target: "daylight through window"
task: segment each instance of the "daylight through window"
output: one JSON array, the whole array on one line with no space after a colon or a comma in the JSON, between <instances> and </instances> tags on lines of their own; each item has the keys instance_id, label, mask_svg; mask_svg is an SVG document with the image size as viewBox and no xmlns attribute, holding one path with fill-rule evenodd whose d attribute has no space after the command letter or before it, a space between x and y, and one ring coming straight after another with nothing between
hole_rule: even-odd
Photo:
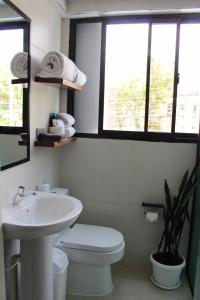
<instances>
[{"instance_id":1,"label":"daylight through window","mask_svg":"<svg viewBox=\"0 0 200 300\"><path fill-rule=\"evenodd\" d=\"M200 24L193 24L181 25L180 30L180 44L179 49L180 53L178 63L179 67L178 74L180 83L174 81L175 75L175 62L177 50L176 42L177 38L177 23L163 24L151 24L151 40L149 49L148 50L149 24L146 23L142 24L121 24L107 25L106 32L106 48L105 71L104 96L104 105L103 130L140 131L145 131L145 107L147 110L147 132L171 132L172 126L173 103L176 98L174 94L174 85L178 84L176 115L176 132L198 133L199 119L200 85L198 73L200 69L200 62L199 58L200 48L200 39L196 39L200 34ZM149 73L147 72L148 60L148 54L150 58L149 65ZM149 85L147 81L149 78Z\"/></svg>"},{"instance_id":2,"label":"daylight through window","mask_svg":"<svg viewBox=\"0 0 200 300\"><path fill-rule=\"evenodd\" d=\"M199 129L200 90L200 78L199 74L200 66L200 14L184 14L178 15L130 16L71 20L70 56L87 75L88 81L82 92L68 93L68 112L74 114L76 121L75 127L78 136L97 136L101 138L108 138L131 139L139 140L196 142Z\"/></svg>"}]
</instances>

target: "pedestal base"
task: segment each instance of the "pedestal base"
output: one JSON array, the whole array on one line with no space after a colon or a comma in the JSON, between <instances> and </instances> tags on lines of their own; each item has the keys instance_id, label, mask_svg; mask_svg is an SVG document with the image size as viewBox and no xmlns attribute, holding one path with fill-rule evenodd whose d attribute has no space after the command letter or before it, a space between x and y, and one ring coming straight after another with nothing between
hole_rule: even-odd
<instances>
[{"instance_id":1,"label":"pedestal base","mask_svg":"<svg viewBox=\"0 0 200 300\"><path fill-rule=\"evenodd\" d=\"M21 240L21 300L53 300L53 271L52 248L52 243L51 236L46 236L39 239L29 240Z\"/></svg>"}]
</instances>

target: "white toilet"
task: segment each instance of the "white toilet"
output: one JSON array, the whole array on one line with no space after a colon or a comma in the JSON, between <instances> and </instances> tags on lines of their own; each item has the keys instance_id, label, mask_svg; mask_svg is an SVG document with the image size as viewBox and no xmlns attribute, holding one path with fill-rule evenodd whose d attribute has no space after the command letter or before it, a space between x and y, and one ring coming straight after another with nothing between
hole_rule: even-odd
<instances>
[{"instance_id":1,"label":"white toilet","mask_svg":"<svg viewBox=\"0 0 200 300\"><path fill-rule=\"evenodd\" d=\"M54 246L63 250L67 255L69 259L68 278L67 286L68 294L94 296L102 296L110 294L112 291L113 287L111 271L111 264L119 261L123 257L124 253L125 244L122 233L114 229L100 226L87 225L81 224L76 224L71 228L69 228L63 232L56 239Z\"/></svg>"}]
</instances>

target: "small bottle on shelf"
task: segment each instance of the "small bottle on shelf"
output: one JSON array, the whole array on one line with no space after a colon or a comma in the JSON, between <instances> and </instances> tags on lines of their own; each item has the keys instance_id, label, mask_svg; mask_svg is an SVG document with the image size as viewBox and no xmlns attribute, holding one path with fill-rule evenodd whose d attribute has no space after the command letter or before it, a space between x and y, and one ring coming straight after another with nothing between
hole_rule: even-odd
<instances>
[{"instance_id":1,"label":"small bottle on shelf","mask_svg":"<svg viewBox=\"0 0 200 300\"><path fill-rule=\"evenodd\" d=\"M55 119L56 119L56 113L52 112L53 113L50 113L49 123L49 127L53 127L53 123L52 120Z\"/></svg>"}]
</instances>

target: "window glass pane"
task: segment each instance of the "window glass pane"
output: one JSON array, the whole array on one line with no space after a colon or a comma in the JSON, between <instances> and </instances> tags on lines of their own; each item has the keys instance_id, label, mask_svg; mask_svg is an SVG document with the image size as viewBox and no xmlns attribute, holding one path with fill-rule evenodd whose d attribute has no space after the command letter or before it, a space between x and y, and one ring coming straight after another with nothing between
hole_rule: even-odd
<instances>
[{"instance_id":1,"label":"window glass pane","mask_svg":"<svg viewBox=\"0 0 200 300\"><path fill-rule=\"evenodd\" d=\"M148 130L155 132L171 132L172 107L173 99L174 66L175 62L176 33L176 24L152 24L152 34L151 57L150 82L149 111Z\"/></svg>"},{"instance_id":2,"label":"window glass pane","mask_svg":"<svg viewBox=\"0 0 200 300\"><path fill-rule=\"evenodd\" d=\"M14 29L12 30L0 30L0 39L1 43L0 50L0 126L13 126L22 127L22 122L23 100L23 88L21 84L13 85L11 84L11 80L14 78L10 70L10 63L12 59L17 52L23 52L23 29Z\"/></svg>"},{"instance_id":3,"label":"window glass pane","mask_svg":"<svg viewBox=\"0 0 200 300\"><path fill-rule=\"evenodd\" d=\"M176 132L198 133L199 123L199 117L200 95L200 78L199 74L200 68L200 24L181 24L180 39L180 46L179 65L179 69L180 79L178 87L177 103L176 120Z\"/></svg>"},{"instance_id":4,"label":"window glass pane","mask_svg":"<svg viewBox=\"0 0 200 300\"><path fill-rule=\"evenodd\" d=\"M144 131L145 102L146 84L147 49L148 39L148 24L115 24L113 25L108 25L106 35L106 50L105 73L104 102L104 112L103 129L108 130L139 131Z\"/></svg>"}]
</instances>

